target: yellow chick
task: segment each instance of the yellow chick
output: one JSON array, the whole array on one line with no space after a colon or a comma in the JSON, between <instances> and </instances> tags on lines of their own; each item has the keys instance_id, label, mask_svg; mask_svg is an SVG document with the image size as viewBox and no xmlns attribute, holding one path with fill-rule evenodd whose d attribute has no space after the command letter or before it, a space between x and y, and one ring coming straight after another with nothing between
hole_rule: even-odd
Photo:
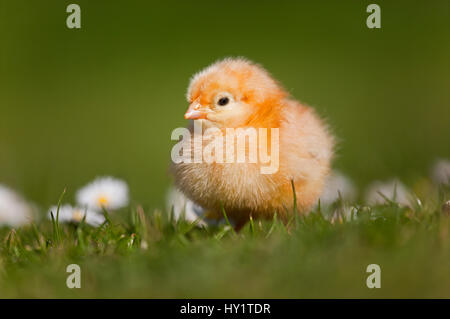
<instances>
[{"instance_id":1,"label":"yellow chick","mask_svg":"<svg viewBox=\"0 0 450 319\"><path fill-rule=\"evenodd\" d=\"M292 183L295 187L297 208L299 213L305 213L316 203L323 189L333 155L334 140L326 126L313 109L294 100L278 82L274 80L268 72L260 66L242 58L227 58L211 65L192 77L187 92L187 99L190 105L185 115L186 119L193 120L189 128L192 137L190 147L193 157L204 159L205 146L214 140L205 138L199 143L192 142L198 134L195 130L195 125L201 124L201 134L207 134L207 130L224 133L217 145L224 145L223 158L216 148L213 155L219 154L216 161L194 160L175 163L172 166L176 186L190 199L218 218L223 217L222 208L234 221L238 230L251 218L272 218L275 213L286 222L293 214L294 197ZM256 145L257 159L252 161L249 158L255 143L241 144L238 140L250 141L247 129L254 129L258 136ZM262 158L263 153L277 163L272 170L267 170L267 158ZM227 145L234 151L231 162L225 159L228 155ZM245 162L236 160L240 151L245 153ZM233 139L226 142L230 131L234 131ZM266 129L267 135L261 134Z\"/></svg>"}]
</instances>

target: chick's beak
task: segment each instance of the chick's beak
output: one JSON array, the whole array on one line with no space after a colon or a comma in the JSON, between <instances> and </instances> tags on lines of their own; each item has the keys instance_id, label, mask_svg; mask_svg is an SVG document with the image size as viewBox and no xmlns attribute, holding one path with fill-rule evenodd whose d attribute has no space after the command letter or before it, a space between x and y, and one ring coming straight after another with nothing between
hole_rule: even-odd
<instances>
[{"instance_id":1,"label":"chick's beak","mask_svg":"<svg viewBox=\"0 0 450 319\"><path fill-rule=\"evenodd\" d=\"M205 119L208 117L207 116L206 112L201 110L202 105L197 101L199 100L195 100L195 101L191 103L187 111L184 116L185 119L193 119L191 120L200 119Z\"/></svg>"}]
</instances>

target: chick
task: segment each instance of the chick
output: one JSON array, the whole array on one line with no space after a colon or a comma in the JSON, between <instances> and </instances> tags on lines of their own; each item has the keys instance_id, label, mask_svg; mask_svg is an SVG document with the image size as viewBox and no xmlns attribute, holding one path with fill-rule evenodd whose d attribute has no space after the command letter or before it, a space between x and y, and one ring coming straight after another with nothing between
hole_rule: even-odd
<instances>
[{"instance_id":1,"label":"chick","mask_svg":"<svg viewBox=\"0 0 450 319\"><path fill-rule=\"evenodd\" d=\"M187 98L190 105L185 115L186 119L201 121L204 128L215 128L226 134L227 128L258 128L278 129L279 137L274 143L269 134L267 138L271 149L279 152L279 166L277 171L270 174L263 174L261 170L262 162L219 162L207 163L203 162L179 163L171 165L176 186L189 198L209 212L209 216L222 217L222 207L228 216L234 221L238 230L251 218L272 218L275 213L286 222L293 213L294 198L292 181L295 187L296 202L299 213L304 213L315 204L323 190L325 180L330 170L330 165L333 155L334 140L325 125L312 108L295 101L271 75L260 66L242 58L228 58L215 63L193 76L188 87ZM200 152L194 142L193 152ZM191 121L190 132L194 134L193 126Z\"/></svg>"}]
</instances>

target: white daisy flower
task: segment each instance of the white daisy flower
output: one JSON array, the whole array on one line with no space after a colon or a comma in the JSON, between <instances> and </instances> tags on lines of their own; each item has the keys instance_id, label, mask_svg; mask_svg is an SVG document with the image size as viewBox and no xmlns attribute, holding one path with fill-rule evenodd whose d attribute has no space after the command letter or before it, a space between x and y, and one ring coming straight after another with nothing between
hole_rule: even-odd
<instances>
[{"instance_id":1,"label":"white daisy flower","mask_svg":"<svg viewBox=\"0 0 450 319\"><path fill-rule=\"evenodd\" d=\"M357 214L358 210L356 207L352 206L344 205L344 206L339 208L335 210L331 216L330 222L333 224L337 222L341 223L342 224L345 218L346 221L352 221L358 218Z\"/></svg>"},{"instance_id":2,"label":"white daisy flower","mask_svg":"<svg viewBox=\"0 0 450 319\"><path fill-rule=\"evenodd\" d=\"M68 204L60 205L59 216L59 222L63 223L67 223L71 222L76 223L80 223L83 219L86 214L85 222L90 225L96 227L100 226L105 220L105 218L103 215L91 210L74 207ZM57 219L57 206L52 206L48 213L48 218L51 219L51 214L53 214L54 218Z\"/></svg>"},{"instance_id":3,"label":"white daisy flower","mask_svg":"<svg viewBox=\"0 0 450 319\"><path fill-rule=\"evenodd\" d=\"M32 209L30 205L18 194L12 190L4 186L0 185L0 226L5 225L13 227L21 226L31 222L32 220Z\"/></svg>"},{"instance_id":4,"label":"white daisy flower","mask_svg":"<svg viewBox=\"0 0 450 319\"><path fill-rule=\"evenodd\" d=\"M384 182L380 181L376 181L369 185L367 189L365 198L367 203L371 205L382 204L386 204L386 198L395 202L402 206L407 206L411 207L413 202L413 196L411 193L403 183L396 179L394 179Z\"/></svg>"},{"instance_id":5,"label":"white daisy flower","mask_svg":"<svg viewBox=\"0 0 450 319\"><path fill-rule=\"evenodd\" d=\"M330 205L339 199L339 193L343 200L348 201L354 201L356 197L356 189L352 181L342 173L338 171L334 171L328 178L326 182L324 190L320 198L320 203L326 205Z\"/></svg>"},{"instance_id":6,"label":"white daisy flower","mask_svg":"<svg viewBox=\"0 0 450 319\"><path fill-rule=\"evenodd\" d=\"M450 185L450 161L445 159L438 159L432 167L431 172L431 177L434 183L439 184Z\"/></svg>"},{"instance_id":7,"label":"white daisy flower","mask_svg":"<svg viewBox=\"0 0 450 319\"><path fill-rule=\"evenodd\" d=\"M128 205L129 199L129 192L128 185L124 181L110 177L102 177L95 180L78 191L76 197L77 204L82 207L87 207L94 210L101 210L104 208L108 210L116 210Z\"/></svg>"},{"instance_id":8,"label":"white daisy flower","mask_svg":"<svg viewBox=\"0 0 450 319\"><path fill-rule=\"evenodd\" d=\"M200 217L204 216L204 209L186 197L182 192L175 188L171 188L168 192L166 201L167 211L170 212L173 208L173 213L175 220L184 217L185 220L192 222L196 221ZM207 224L201 219L198 224L203 226Z\"/></svg>"}]
</instances>

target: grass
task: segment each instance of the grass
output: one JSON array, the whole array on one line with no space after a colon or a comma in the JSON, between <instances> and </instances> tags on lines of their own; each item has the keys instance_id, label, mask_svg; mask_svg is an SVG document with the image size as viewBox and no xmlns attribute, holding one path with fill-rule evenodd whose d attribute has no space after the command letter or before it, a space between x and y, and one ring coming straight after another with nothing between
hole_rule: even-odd
<instances>
[{"instance_id":1,"label":"grass","mask_svg":"<svg viewBox=\"0 0 450 319\"><path fill-rule=\"evenodd\" d=\"M148 211L139 206L111 214L101 227L94 228L83 222L79 224L60 224L55 220L44 220L24 228L0 230L1 247L0 254L0 297L124 297L147 298L174 297L180 298L245 297L289 298L344 297L450 297L450 217L441 213L441 205L450 193L448 189L429 192L427 199L410 208L402 207L391 201L384 205L368 207L355 205L350 214L346 213L349 204L340 200L331 207L320 205L310 215L297 217L293 223L283 224L275 215L272 220L262 221L253 219L239 232L235 233L228 222L219 226L199 227L197 222L175 221L167 214L158 210ZM81 266L81 289L66 288L66 267L73 262ZM366 288L366 266L374 263L381 266L381 289Z\"/></svg>"}]
</instances>

